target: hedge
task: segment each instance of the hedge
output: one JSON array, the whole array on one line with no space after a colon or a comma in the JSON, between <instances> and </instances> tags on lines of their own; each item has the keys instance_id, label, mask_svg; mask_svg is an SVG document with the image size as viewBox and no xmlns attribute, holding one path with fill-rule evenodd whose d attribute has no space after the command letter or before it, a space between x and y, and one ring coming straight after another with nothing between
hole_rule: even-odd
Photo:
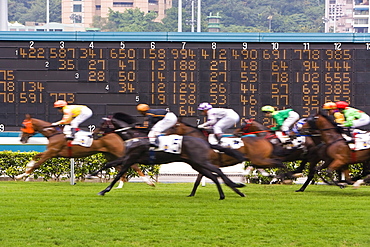
<instances>
[{"instance_id":1,"label":"hedge","mask_svg":"<svg viewBox=\"0 0 370 247\"><path fill-rule=\"evenodd\" d=\"M0 153L0 176L6 176L15 179L16 176L24 172L27 164L38 152L20 152L4 151ZM52 180L57 181L69 179L70 175L70 158L52 158L43 163L39 168L35 169L31 176L36 179L41 178L45 181ZM99 169L107 162L103 154L97 154L82 158L75 158L75 169L74 167L75 178L81 181L84 180L87 175ZM154 179L159 173L159 165L152 166L138 165L144 173ZM105 172L104 177L109 179L117 173L115 169L110 169ZM134 177L138 177L138 175L133 169L129 169L127 175L127 179Z\"/></svg>"}]
</instances>

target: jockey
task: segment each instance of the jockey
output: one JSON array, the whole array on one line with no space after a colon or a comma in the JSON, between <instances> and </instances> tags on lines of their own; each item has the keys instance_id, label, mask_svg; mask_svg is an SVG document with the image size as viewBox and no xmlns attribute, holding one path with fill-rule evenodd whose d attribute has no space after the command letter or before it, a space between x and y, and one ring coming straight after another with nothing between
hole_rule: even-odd
<instances>
[{"instance_id":1,"label":"jockey","mask_svg":"<svg viewBox=\"0 0 370 247\"><path fill-rule=\"evenodd\" d=\"M135 127L138 128L144 128L150 130L148 134L150 145L152 147L158 147L158 137L160 134L176 124L177 120L177 116L173 113L168 111L165 109L152 109L146 104L138 104L137 107L137 111L141 114L146 117L142 125Z\"/></svg>"},{"instance_id":2,"label":"jockey","mask_svg":"<svg viewBox=\"0 0 370 247\"><path fill-rule=\"evenodd\" d=\"M292 109L288 109L277 111L275 111L274 107L273 107L269 105L264 105L261 109L265 114L268 117L273 117L276 123L276 126L270 129L274 131L281 130L285 135L289 136L290 134L290 128L293 127L294 123L299 120L300 117L299 114Z\"/></svg>"},{"instance_id":3,"label":"jockey","mask_svg":"<svg viewBox=\"0 0 370 247\"><path fill-rule=\"evenodd\" d=\"M344 115L345 120L342 125L344 127L357 128L366 125L370 123L370 119L369 115L362 111L352 107L351 106L350 108L348 103L344 101L340 101L335 103L340 113Z\"/></svg>"},{"instance_id":4,"label":"jockey","mask_svg":"<svg viewBox=\"0 0 370 247\"><path fill-rule=\"evenodd\" d=\"M340 112L339 111L337 107L336 103L332 102L328 102L324 104L322 108L323 110L327 110L329 115L333 115L334 117L334 121L338 124L343 124L345 120L345 119L344 115Z\"/></svg>"},{"instance_id":5,"label":"jockey","mask_svg":"<svg viewBox=\"0 0 370 247\"><path fill-rule=\"evenodd\" d=\"M61 100L59 100L54 103L54 108L56 108L61 112L63 113L63 118L59 121L55 122L51 124L53 126L70 124L71 129L71 133L70 135L66 134L66 139L70 140L74 139L75 134L79 125L87 119L91 117L93 113L91 109L84 105L68 105L67 101Z\"/></svg>"},{"instance_id":6,"label":"jockey","mask_svg":"<svg viewBox=\"0 0 370 247\"><path fill-rule=\"evenodd\" d=\"M222 135L226 129L230 128L231 127L238 122L240 118L238 114L233 110L232 109L220 108L213 108L209 103L205 102L203 102L198 106L198 110L202 111L202 115L207 115L208 118L206 122L200 125L198 125L198 128L206 128L208 127L213 129L216 139L220 142Z\"/></svg>"}]
</instances>

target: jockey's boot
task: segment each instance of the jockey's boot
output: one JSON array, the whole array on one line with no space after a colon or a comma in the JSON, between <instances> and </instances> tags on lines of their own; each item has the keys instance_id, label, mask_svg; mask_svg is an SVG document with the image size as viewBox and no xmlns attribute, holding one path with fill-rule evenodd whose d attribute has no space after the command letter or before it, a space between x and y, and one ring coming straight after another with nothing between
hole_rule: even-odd
<instances>
[{"instance_id":1,"label":"jockey's boot","mask_svg":"<svg viewBox=\"0 0 370 247\"><path fill-rule=\"evenodd\" d=\"M218 142L218 144L222 144L221 143L222 134L215 134L215 137Z\"/></svg>"},{"instance_id":2,"label":"jockey's boot","mask_svg":"<svg viewBox=\"0 0 370 247\"><path fill-rule=\"evenodd\" d=\"M150 143L149 146L154 148L158 148L159 146L159 141L158 137L153 137L155 138L150 137L149 140Z\"/></svg>"},{"instance_id":3,"label":"jockey's boot","mask_svg":"<svg viewBox=\"0 0 370 247\"><path fill-rule=\"evenodd\" d=\"M75 128L71 128L71 135L70 136L66 136L66 139L69 140L73 140L75 137L75 133L76 135L77 129Z\"/></svg>"}]
</instances>

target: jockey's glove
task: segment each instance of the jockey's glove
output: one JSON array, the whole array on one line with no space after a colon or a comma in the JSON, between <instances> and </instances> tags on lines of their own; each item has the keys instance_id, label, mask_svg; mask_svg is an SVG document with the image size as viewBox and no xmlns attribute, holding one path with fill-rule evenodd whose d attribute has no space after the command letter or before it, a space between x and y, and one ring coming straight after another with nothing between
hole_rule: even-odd
<instances>
[{"instance_id":1,"label":"jockey's glove","mask_svg":"<svg viewBox=\"0 0 370 247\"><path fill-rule=\"evenodd\" d=\"M207 127L206 126L205 124L201 124L197 126L199 129L203 129Z\"/></svg>"}]
</instances>

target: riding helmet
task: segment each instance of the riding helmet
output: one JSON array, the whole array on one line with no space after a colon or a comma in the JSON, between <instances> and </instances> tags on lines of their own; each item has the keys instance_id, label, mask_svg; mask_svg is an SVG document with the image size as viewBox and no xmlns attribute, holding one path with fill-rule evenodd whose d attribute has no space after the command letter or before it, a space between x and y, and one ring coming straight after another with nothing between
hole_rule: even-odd
<instances>
[{"instance_id":1,"label":"riding helmet","mask_svg":"<svg viewBox=\"0 0 370 247\"><path fill-rule=\"evenodd\" d=\"M59 100L54 103L54 108L59 108L63 107L67 105L67 102L63 100Z\"/></svg>"},{"instance_id":2,"label":"riding helmet","mask_svg":"<svg viewBox=\"0 0 370 247\"><path fill-rule=\"evenodd\" d=\"M335 103L337 104L336 105L338 109L344 109L350 105L346 102L344 101L339 101Z\"/></svg>"},{"instance_id":3,"label":"riding helmet","mask_svg":"<svg viewBox=\"0 0 370 247\"><path fill-rule=\"evenodd\" d=\"M145 104L140 104L138 105L137 106L137 110L141 112L144 112L149 110L150 109L149 105Z\"/></svg>"},{"instance_id":4,"label":"riding helmet","mask_svg":"<svg viewBox=\"0 0 370 247\"><path fill-rule=\"evenodd\" d=\"M338 108L336 103L332 102L328 102L324 104L323 107L324 110L331 110L336 109Z\"/></svg>"},{"instance_id":5,"label":"riding helmet","mask_svg":"<svg viewBox=\"0 0 370 247\"><path fill-rule=\"evenodd\" d=\"M269 105L266 105L264 106L260 109L264 112L269 112L273 113L275 111L274 107L273 107Z\"/></svg>"},{"instance_id":6,"label":"riding helmet","mask_svg":"<svg viewBox=\"0 0 370 247\"><path fill-rule=\"evenodd\" d=\"M198 106L198 110L208 110L212 109L212 104L211 106L208 102L204 102L202 103Z\"/></svg>"}]
</instances>

